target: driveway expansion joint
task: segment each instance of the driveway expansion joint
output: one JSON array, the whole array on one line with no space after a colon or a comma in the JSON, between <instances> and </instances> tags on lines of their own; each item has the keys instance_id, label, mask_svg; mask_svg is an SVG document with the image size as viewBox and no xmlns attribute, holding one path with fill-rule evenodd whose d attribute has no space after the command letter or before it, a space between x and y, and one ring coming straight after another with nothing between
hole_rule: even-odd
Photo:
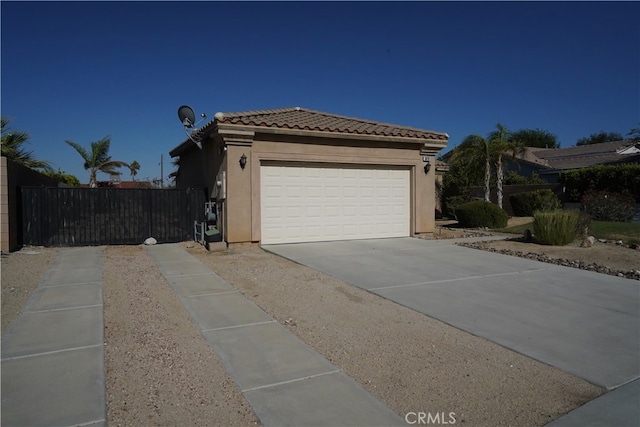
<instances>
[{"instance_id":1,"label":"driveway expansion joint","mask_svg":"<svg viewBox=\"0 0 640 427\"><path fill-rule=\"evenodd\" d=\"M55 309L35 310L28 310L24 312L26 313L40 313L55 312L72 310L88 308L103 307L103 304L95 304L93 305L75 306L71 307L59 308Z\"/></svg>"},{"instance_id":2,"label":"driveway expansion joint","mask_svg":"<svg viewBox=\"0 0 640 427\"><path fill-rule=\"evenodd\" d=\"M186 295L183 297L188 298L195 298L205 296L219 295L234 294L239 293L239 291L237 290L231 290L233 291L228 291L210 292L201 294L191 295Z\"/></svg>"},{"instance_id":3,"label":"driveway expansion joint","mask_svg":"<svg viewBox=\"0 0 640 427\"><path fill-rule=\"evenodd\" d=\"M42 287L45 288L54 288L65 287L78 286L89 285L100 284L103 282L97 281L90 281L88 282L67 283L63 284L47 284Z\"/></svg>"},{"instance_id":4,"label":"driveway expansion joint","mask_svg":"<svg viewBox=\"0 0 640 427\"><path fill-rule=\"evenodd\" d=\"M279 382L259 386L245 389L241 390L242 393L258 390L294 383L308 380L319 377L328 375L335 374L342 372L340 369L330 371L321 373L307 376Z\"/></svg>"},{"instance_id":5,"label":"driveway expansion joint","mask_svg":"<svg viewBox=\"0 0 640 427\"><path fill-rule=\"evenodd\" d=\"M103 347L103 344L96 344L92 345L76 347L55 350L46 352L42 352L10 357L0 359L1 362L17 360L49 355L62 353L75 351L82 350L90 348Z\"/></svg>"},{"instance_id":6,"label":"driveway expansion joint","mask_svg":"<svg viewBox=\"0 0 640 427\"><path fill-rule=\"evenodd\" d=\"M209 332L225 330L242 328L260 325L273 323L277 323L277 321L275 320L269 320L271 321L257 322L245 324L229 326L210 329L203 329L200 331L204 333Z\"/></svg>"}]
</instances>

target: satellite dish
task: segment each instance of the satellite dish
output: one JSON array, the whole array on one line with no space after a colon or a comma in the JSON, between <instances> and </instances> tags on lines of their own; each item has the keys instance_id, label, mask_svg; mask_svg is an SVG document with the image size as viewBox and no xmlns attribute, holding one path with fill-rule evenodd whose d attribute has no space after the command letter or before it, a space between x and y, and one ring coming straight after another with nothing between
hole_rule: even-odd
<instances>
[{"instance_id":1,"label":"satellite dish","mask_svg":"<svg viewBox=\"0 0 640 427\"><path fill-rule=\"evenodd\" d=\"M195 119L195 114L193 109L187 105L181 105L178 110L178 116L181 122L185 127L190 128L194 127Z\"/></svg>"},{"instance_id":2,"label":"satellite dish","mask_svg":"<svg viewBox=\"0 0 640 427\"><path fill-rule=\"evenodd\" d=\"M201 120L197 123L195 123L195 115L194 111L190 106L186 105L181 105L178 110L178 116L182 124L183 124L186 135L202 150L202 136L199 132L199 129L194 127L206 119L206 114L201 114Z\"/></svg>"}]
</instances>

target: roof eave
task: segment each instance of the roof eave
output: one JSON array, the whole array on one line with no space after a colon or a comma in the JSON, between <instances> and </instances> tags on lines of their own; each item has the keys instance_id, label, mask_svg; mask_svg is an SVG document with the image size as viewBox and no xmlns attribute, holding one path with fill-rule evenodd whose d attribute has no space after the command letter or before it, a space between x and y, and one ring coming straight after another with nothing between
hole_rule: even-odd
<instances>
[{"instance_id":1,"label":"roof eave","mask_svg":"<svg viewBox=\"0 0 640 427\"><path fill-rule=\"evenodd\" d=\"M330 138L337 138L359 140L390 141L399 142L422 144L428 143L436 145L441 145L443 149L448 144L448 135L439 133L433 132L434 138L425 138L407 137L388 135L362 134L345 132L337 132L276 127L257 126L251 125L223 123L218 123L218 129L222 130L241 129L251 131L255 133L272 134L282 134L296 136L300 136ZM443 139L436 138L440 135Z\"/></svg>"},{"instance_id":2,"label":"roof eave","mask_svg":"<svg viewBox=\"0 0 640 427\"><path fill-rule=\"evenodd\" d=\"M186 151L196 146L195 142L188 138L182 142L171 150L169 153L172 158L179 156ZM212 134L217 130L217 126L211 126L207 125L205 130L204 126L200 131L198 132L202 134L203 141L209 138L211 134Z\"/></svg>"},{"instance_id":3,"label":"roof eave","mask_svg":"<svg viewBox=\"0 0 640 427\"><path fill-rule=\"evenodd\" d=\"M277 127L260 126L219 122L215 120L206 125L201 130L205 139L211 135L221 131L242 130L265 134L280 134L294 136L329 138L335 139L337 138L353 140L389 142L390 141L400 143L420 144L430 151L434 150L439 151L447 146L449 138L449 134L436 132L424 132L434 136L433 138L411 137L388 135L364 134L344 132L337 132ZM169 153L172 158L178 156L197 145L190 139L188 138L172 149Z\"/></svg>"}]
</instances>

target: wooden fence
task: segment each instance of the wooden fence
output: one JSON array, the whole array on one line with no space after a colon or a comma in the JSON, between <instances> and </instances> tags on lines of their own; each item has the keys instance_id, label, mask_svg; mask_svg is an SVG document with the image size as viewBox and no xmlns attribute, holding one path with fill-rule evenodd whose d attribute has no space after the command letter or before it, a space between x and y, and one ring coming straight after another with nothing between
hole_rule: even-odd
<instances>
[{"instance_id":1,"label":"wooden fence","mask_svg":"<svg viewBox=\"0 0 640 427\"><path fill-rule=\"evenodd\" d=\"M147 237L154 237L159 243L176 242L192 239L194 221L203 221L206 192L201 189L142 189L22 187L20 193L22 212L22 238L24 245L57 246L79 246L121 244L142 244Z\"/></svg>"}]
</instances>

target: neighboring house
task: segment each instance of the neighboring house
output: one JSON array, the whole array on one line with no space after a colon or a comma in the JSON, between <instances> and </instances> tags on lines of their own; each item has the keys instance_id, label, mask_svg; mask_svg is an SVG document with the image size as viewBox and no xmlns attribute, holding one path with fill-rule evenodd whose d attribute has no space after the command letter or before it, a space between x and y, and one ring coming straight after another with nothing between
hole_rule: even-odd
<instances>
[{"instance_id":1,"label":"neighboring house","mask_svg":"<svg viewBox=\"0 0 640 427\"><path fill-rule=\"evenodd\" d=\"M189 138L170 151L171 157L179 157L179 169L175 176L177 188L207 188L211 199L217 202L218 225L226 242L260 242L265 244L410 236L416 233L433 232L435 225L435 166L435 155L447 145L448 135L443 133L335 115L296 107L279 109L216 114L214 119L197 132L202 139L202 150Z\"/></svg>"},{"instance_id":2,"label":"neighboring house","mask_svg":"<svg viewBox=\"0 0 640 427\"><path fill-rule=\"evenodd\" d=\"M526 147L524 152L518 159L516 164L509 162L508 169L517 171L524 176L530 176L534 171L543 179L550 183L556 183L562 171L600 165L622 163L640 163L640 145L629 140L619 141L555 149L550 149L531 147Z\"/></svg>"}]
</instances>

